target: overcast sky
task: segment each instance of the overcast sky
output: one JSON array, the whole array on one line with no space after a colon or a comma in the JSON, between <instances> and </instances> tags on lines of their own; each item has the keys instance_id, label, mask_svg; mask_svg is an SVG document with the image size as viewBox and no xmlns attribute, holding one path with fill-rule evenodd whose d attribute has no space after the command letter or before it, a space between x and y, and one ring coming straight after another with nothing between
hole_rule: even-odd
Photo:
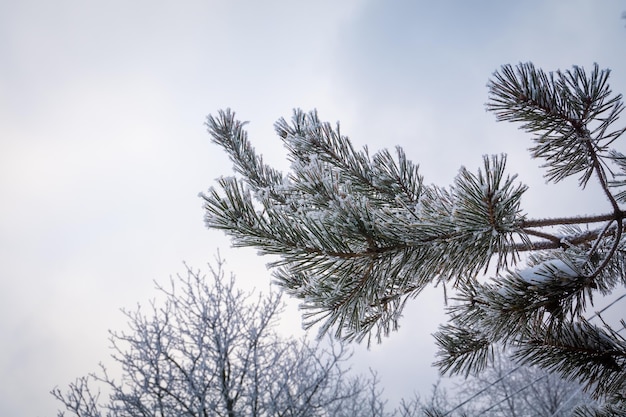
<instances>
[{"instance_id":1,"label":"overcast sky","mask_svg":"<svg viewBox=\"0 0 626 417\"><path fill-rule=\"evenodd\" d=\"M108 359L107 329L122 329L125 323L118 309L145 302L155 294L153 280L162 281L183 270L183 261L202 269L219 248L243 286L268 289L270 276L253 250L229 249L229 241L219 232L205 229L199 193L215 183L215 177L231 173L227 159L210 141L203 125L206 115L231 106L249 125L250 138L270 163L286 169L285 154L271 126L278 117L290 117L293 108L318 109L321 119L342 122L342 129L359 147L366 144L373 150L400 145L419 166L428 183L448 184L463 164L472 170L481 165L482 154L509 153L509 170L531 185L523 206L532 217L603 212L606 204L593 193L580 194L573 183L545 186L537 162L528 158L529 139L512 125L499 123L484 110L489 76L503 64L530 61L547 70L566 69L576 64L589 68L595 62L613 70L611 83L615 91L626 92L626 21L620 18L626 4L618 0L486 1L287 1L260 0L254 1L0 0L0 339L0 416L50 416L59 406L48 393L55 385L64 386ZM432 333L443 319L441 290L430 290L408 305L400 331L369 351L358 346L353 368L378 370L391 401L417 390L425 395L436 378ZM297 314L288 314L283 331L295 334L301 325Z\"/></svg>"}]
</instances>

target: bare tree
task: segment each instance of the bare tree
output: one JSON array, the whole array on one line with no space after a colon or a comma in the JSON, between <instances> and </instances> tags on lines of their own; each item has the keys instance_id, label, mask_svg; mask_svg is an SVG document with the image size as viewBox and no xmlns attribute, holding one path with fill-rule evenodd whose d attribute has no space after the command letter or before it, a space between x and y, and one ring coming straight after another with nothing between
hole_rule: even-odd
<instances>
[{"instance_id":1,"label":"bare tree","mask_svg":"<svg viewBox=\"0 0 626 417\"><path fill-rule=\"evenodd\" d=\"M226 417L245 416L382 416L385 409L377 387L377 378L350 377L343 365L350 355L344 344L330 341L326 344L299 339L284 339L276 333L277 320L283 305L277 293L256 296L236 289L234 278L225 279L222 261L218 259L217 268L211 268L209 279L187 267L186 274L172 278L167 286L156 286L163 300L151 302L147 310L140 306L134 311L123 310L128 320L129 330L121 332L110 331L112 359L120 367L113 372L102 365L100 371L78 379L64 392L57 387L51 392L64 406L68 414L81 417L162 416Z\"/></svg>"}]
</instances>

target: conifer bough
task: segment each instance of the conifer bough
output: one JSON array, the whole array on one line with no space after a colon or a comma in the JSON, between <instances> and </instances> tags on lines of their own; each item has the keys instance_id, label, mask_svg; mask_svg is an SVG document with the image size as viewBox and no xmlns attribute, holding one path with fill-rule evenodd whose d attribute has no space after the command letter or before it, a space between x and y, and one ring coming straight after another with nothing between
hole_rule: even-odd
<instances>
[{"instance_id":1,"label":"conifer bough","mask_svg":"<svg viewBox=\"0 0 626 417\"><path fill-rule=\"evenodd\" d=\"M432 283L451 283L456 289L449 320L435 336L440 349L438 364L441 371L454 374L480 371L489 360L494 345L503 344L512 349L519 361L540 366L581 382L597 396L610 399L609 403L626 405L626 341L614 328L590 322L588 312L593 295L608 295L626 284L624 226L626 194L626 156L610 147L626 130L614 126L624 107L620 95L613 94L608 84L609 70L600 70L596 64L588 74L581 66L548 74L529 63L503 66L490 80L487 108L501 121L521 122L521 128L531 135L531 157L542 160L547 181L554 183L576 175L582 191L590 181L597 181L607 199L606 214L546 219L529 219L520 206L526 187L505 171L505 155L484 156L483 166L474 173L462 167L452 186L426 185L416 166L399 147L370 154L367 148L356 150L338 127L320 121L316 112L295 111L290 123L282 118L274 126L288 152L291 169L285 174L264 163L248 140L244 122L238 121L230 108L206 119L211 139L226 151L233 163L236 175L220 178L217 185L203 195L207 227L225 230L236 246L256 247L261 254L276 255L270 265L276 282L291 295L300 298L306 325L321 323L321 329L346 339L380 338L396 328L404 303ZM483 278L490 264L496 269L492 279Z\"/></svg>"}]
</instances>

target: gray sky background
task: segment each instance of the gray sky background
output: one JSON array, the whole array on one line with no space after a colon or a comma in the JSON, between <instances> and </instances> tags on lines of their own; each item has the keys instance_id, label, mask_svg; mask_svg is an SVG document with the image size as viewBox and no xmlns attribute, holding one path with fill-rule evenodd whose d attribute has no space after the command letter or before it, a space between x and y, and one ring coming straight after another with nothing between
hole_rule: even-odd
<instances>
[{"instance_id":1,"label":"gray sky background","mask_svg":"<svg viewBox=\"0 0 626 417\"><path fill-rule=\"evenodd\" d=\"M523 206L532 218L605 211L606 203L593 191L578 193L575 182L546 186L537 162L528 158L529 139L512 124L499 124L484 109L487 79L502 64L530 61L547 70L566 69L575 64L589 68L594 63L613 69L611 83L615 91L626 92L626 21L620 18L626 3L617 0L485 1L230 1L0 1L0 278L0 416L54 416L58 405L48 393L55 385L63 386L108 359L107 329L122 329L125 323L119 310L154 297L153 282L183 271L183 261L202 269L219 248L243 287L268 289L270 276L253 250L232 250L222 233L205 229L199 193L214 184L214 178L231 173L227 158L211 143L203 125L206 115L231 106L249 125L250 138L270 163L286 169L285 154L271 126L278 117L290 117L292 108L317 109L322 119L342 122L342 129L359 147L367 144L371 150L402 145L429 182L448 185L462 164L473 169L481 165L482 154L509 153L509 170L531 186ZM378 371L391 401L418 391L425 395L435 379L433 333L444 318L441 290L429 290L408 306L400 331L369 351L358 345L352 368L365 372L369 366ZM301 321L293 304L284 319L284 333L298 333Z\"/></svg>"}]
</instances>

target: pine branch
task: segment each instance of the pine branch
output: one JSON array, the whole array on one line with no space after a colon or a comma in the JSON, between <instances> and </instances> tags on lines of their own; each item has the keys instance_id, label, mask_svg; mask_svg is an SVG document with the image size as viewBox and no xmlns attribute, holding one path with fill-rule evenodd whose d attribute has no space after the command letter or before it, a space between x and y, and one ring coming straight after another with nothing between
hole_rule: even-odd
<instances>
[{"instance_id":1,"label":"pine branch","mask_svg":"<svg viewBox=\"0 0 626 417\"><path fill-rule=\"evenodd\" d=\"M626 388L626 374L623 370L626 363L626 345L617 341L611 334L610 328L608 333L600 328L591 324L585 320L580 320L576 323L570 323L561 327L559 331L555 332L545 328L534 332L534 336L530 338L524 343L520 345L514 356L521 360L559 373L570 378L584 381L587 389L591 390L596 397L611 394L623 393Z\"/></svg>"},{"instance_id":2,"label":"pine branch","mask_svg":"<svg viewBox=\"0 0 626 417\"><path fill-rule=\"evenodd\" d=\"M531 357L560 358L558 364L566 364L569 353L566 348L586 343L571 329L597 331L585 325L581 317L596 295L610 294L617 285L626 285L625 211L620 205L626 202L626 156L608 147L626 132L626 128L614 128L624 108L621 95L613 94L608 84L609 71L595 65L589 73L580 67L548 74L528 63L502 67L490 80L488 110L494 112L498 121L521 122L521 128L532 135L531 157L542 159L548 181L557 182L576 174L583 190L591 179L597 180L610 206L609 213L529 220L520 207L526 186L517 182L516 175L506 175L506 156L484 156L482 166L475 172L462 167L451 186L425 185L417 165L409 161L400 147L394 155L385 149L371 155L367 148L356 150L337 125L321 122L316 112L295 111L290 123L281 118L274 126L288 152L290 171L284 174L266 165L250 144L245 131L229 109L206 122L214 141L228 153L240 178L221 178L216 186L203 195L207 226L223 230L232 237L235 246L254 246L262 254L279 255L271 264L276 282L301 301L307 325L321 323L322 332L333 330L338 337L360 340L375 333L378 339L396 327L405 302L432 282L452 282L457 294L450 310L451 322L436 336L442 352L439 367L454 373L481 369L494 342L527 348ZM560 372L582 379L608 379L624 373L618 354L614 357L622 371L604 373L578 363L578 370ZM562 344L560 353L539 345L538 333L547 341ZM495 276L486 282L483 276L494 265ZM598 393L611 394L603 387Z\"/></svg>"},{"instance_id":3,"label":"pine branch","mask_svg":"<svg viewBox=\"0 0 626 417\"><path fill-rule=\"evenodd\" d=\"M613 96L608 84L609 70L601 70L596 64L588 76L581 67L575 67L571 70L547 74L530 63L518 64L515 69L509 65L503 66L499 72L494 73L493 80L489 82L489 99L487 109L496 113L498 121L522 122L521 128L534 135L535 146L531 148L532 157L545 159L548 170L546 175L548 180L557 182L569 176L581 173L580 184L584 187L590 179L593 172L599 169L598 155L607 156L607 145L625 131L621 129L607 134L606 130L617 120L624 107L620 95ZM598 128L590 128L591 122L598 122Z\"/></svg>"},{"instance_id":4,"label":"pine branch","mask_svg":"<svg viewBox=\"0 0 626 417\"><path fill-rule=\"evenodd\" d=\"M626 218L626 211L621 210L616 213L609 213L601 215L587 216L580 216L556 218L540 219L522 219L520 222L519 227L524 229L528 228L556 226L580 224L586 224L610 221L619 218Z\"/></svg>"}]
</instances>

